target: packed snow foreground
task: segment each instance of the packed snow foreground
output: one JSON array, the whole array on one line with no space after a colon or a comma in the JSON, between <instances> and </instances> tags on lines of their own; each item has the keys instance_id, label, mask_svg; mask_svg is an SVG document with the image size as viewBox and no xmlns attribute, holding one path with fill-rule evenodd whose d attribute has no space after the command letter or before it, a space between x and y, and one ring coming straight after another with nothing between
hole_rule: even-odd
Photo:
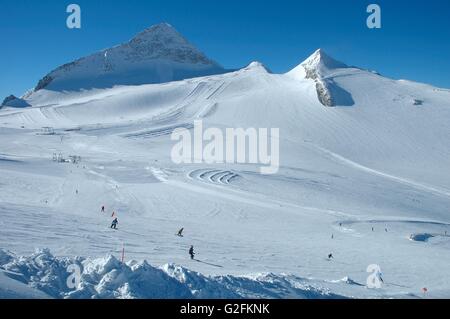
<instances>
[{"instance_id":1,"label":"packed snow foreground","mask_svg":"<svg viewBox=\"0 0 450 319\"><path fill-rule=\"evenodd\" d=\"M287 74L273 74L258 61L236 71L227 71L199 51L168 24L151 27L124 44L85 57L49 72L34 88L21 97L7 96L0 110L0 268L0 298L391 298L450 297L450 161L450 91L404 80L391 80L374 72L340 63L319 49ZM241 128L257 141L258 157L244 156L228 157L226 130ZM177 134L191 140L178 150ZM188 255L191 245L195 251L194 260ZM201 123L203 130L196 130L196 123ZM260 139L260 133L271 133Z\"/></svg>"},{"instance_id":2,"label":"packed snow foreground","mask_svg":"<svg viewBox=\"0 0 450 319\"><path fill-rule=\"evenodd\" d=\"M205 276L173 264L169 264L159 267L152 266L145 261L139 262L131 260L124 264L113 256L91 260L79 257L71 258L56 258L46 249L25 257L16 257L5 251L0 251L0 265L2 269L2 275L16 280L29 286L27 293L23 292L12 296L17 297L63 298L71 299L104 298L158 298L187 299L200 298L204 299L219 298L344 298L346 297L332 293L328 288L312 281L292 276L283 276L271 274L257 274L250 276ZM80 268L80 277L76 278L70 269ZM10 297L7 292L0 288L0 297ZM42 293L31 294L32 289L36 289Z\"/></svg>"}]
</instances>

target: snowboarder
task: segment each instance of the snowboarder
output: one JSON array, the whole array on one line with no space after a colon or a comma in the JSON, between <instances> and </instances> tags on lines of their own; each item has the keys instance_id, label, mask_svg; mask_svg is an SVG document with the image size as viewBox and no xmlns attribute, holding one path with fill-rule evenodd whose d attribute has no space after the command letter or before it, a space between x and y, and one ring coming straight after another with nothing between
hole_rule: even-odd
<instances>
[{"instance_id":1,"label":"snowboarder","mask_svg":"<svg viewBox=\"0 0 450 319\"><path fill-rule=\"evenodd\" d=\"M195 246L191 246L189 250L189 254L192 260L193 260L195 256L194 247Z\"/></svg>"},{"instance_id":2,"label":"snowboarder","mask_svg":"<svg viewBox=\"0 0 450 319\"><path fill-rule=\"evenodd\" d=\"M116 229L117 229L118 220L116 217L112 222L111 227L109 228Z\"/></svg>"},{"instance_id":3,"label":"snowboarder","mask_svg":"<svg viewBox=\"0 0 450 319\"><path fill-rule=\"evenodd\" d=\"M183 237L183 234L182 234L184 230L184 228L182 228L178 231L177 236L182 237Z\"/></svg>"},{"instance_id":4,"label":"snowboarder","mask_svg":"<svg viewBox=\"0 0 450 319\"><path fill-rule=\"evenodd\" d=\"M332 253L331 252L328 256L328 258L329 260L334 258Z\"/></svg>"},{"instance_id":5,"label":"snowboarder","mask_svg":"<svg viewBox=\"0 0 450 319\"><path fill-rule=\"evenodd\" d=\"M105 206L102 206L101 208L101 212L104 213L105 211Z\"/></svg>"}]
</instances>

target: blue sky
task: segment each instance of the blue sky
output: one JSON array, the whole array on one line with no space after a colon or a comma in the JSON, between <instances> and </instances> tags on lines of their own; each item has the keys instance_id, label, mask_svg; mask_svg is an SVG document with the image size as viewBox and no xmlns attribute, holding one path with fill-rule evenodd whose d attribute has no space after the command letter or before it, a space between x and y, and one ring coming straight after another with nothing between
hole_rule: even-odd
<instances>
[{"instance_id":1,"label":"blue sky","mask_svg":"<svg viewBox=\"0 0 450 319\"><path fill-rule=\"evenodd\" d=\"M207 55L227 68L239 68L254 60L261 61L274 72L285 72L294 67L318 48L323 48L328 54L348 64L375 70L388 77L408 79L432 84L450 89L450 1L446 0L397 0L393 1L333 0L313 1L289 0L228 0L224 1L202 0L112 0L108 1L94 0L2 0L0 6L0 71L0 99L9 94L21 95L25 90L32 88L41 77L59 65L88 54L126 41L145 28L160 22L168 22ZM378 3L382 9L382 29L372 31L366 27L366 6L371 3ZM82 30L71 30L66 27L66 6L71 3L80 4L82 11Z\"/></svg>"}]
</instances>

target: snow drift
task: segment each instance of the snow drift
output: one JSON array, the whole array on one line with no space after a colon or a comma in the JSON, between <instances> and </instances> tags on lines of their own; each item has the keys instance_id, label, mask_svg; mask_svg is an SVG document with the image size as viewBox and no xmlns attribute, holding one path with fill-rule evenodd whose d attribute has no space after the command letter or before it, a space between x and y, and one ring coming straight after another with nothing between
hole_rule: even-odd
<instances>
[{"instance_id":1,"label":"snow drift","mask_svg":"<svg viewBox=\"0 0 450 319\"><path fill-rule=\"evenodd\" d=\"M291 276L279 276L272 274L261 274L240 277L230 276L205 276L173 264L167 264L161 267L154 267L145 262L130 261L126 263L122 263L113 256L96 259L87 259L79 257L71 258L58 258L53 256L49 250L40 250L29 256L16 257L9 252L0 249L0 275L17 281L28 286L28 290L36 289L35 297L45 297L73 299L111 298L128 299L161 299L165 298L178 299L187 299L263 298L344 298L346 297L334 294L328 290L309 284L307 280ZM68 270L71 265L77 265L81 270L81 276L78 286L72 289L68 287L67 282L72 273ZM12 289L4 298L21 296ZM1 279L0 285L3 286Z\"/></svg>"}]
</instances>

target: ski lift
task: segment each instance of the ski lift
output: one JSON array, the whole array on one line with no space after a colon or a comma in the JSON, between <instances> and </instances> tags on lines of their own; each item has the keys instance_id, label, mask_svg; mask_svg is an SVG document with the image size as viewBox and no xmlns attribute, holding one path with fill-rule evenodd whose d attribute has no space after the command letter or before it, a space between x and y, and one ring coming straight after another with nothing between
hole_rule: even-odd
<instances>
[{"instance_id":1,"label":"ski lift","mask_svg":"<svg viewBox=\"0 0 450 319\"><path fill-rule=\"evenodd\" d=\"M69 161L74 164L77 164L81 162L81 156L72 155L70 156L69 157Z\"/></svg>"},{"instance_id":2,"label":"ski lift","mask_svg":"<svg viewBox=\"0 0 450 319\"><path fill-rule=\"evenodd\" d=\"M41 134L44 135L55 135L55 131L54 131L53 127L42 127Z\"/></svg>"}]
</instances>

